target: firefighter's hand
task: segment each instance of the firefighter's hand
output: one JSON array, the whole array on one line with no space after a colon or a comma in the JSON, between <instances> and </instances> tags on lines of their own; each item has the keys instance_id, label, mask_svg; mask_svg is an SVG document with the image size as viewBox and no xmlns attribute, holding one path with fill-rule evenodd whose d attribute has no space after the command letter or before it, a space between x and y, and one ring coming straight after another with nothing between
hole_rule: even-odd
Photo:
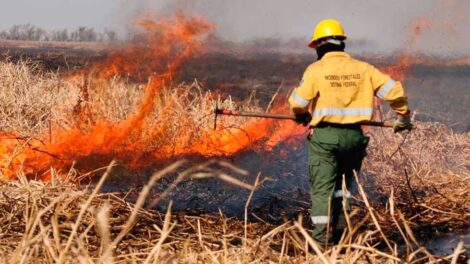
<instances>
[{"instance_id":1,"label":"firefighter's hand","mask_svg":"<svg viewBox=\"0 0 470 264\"><path fill-rule=\"evenodd\" d=\"M312 115L308 112L304 112L306 113L299 113L295 115L296 119L295 121L299 124L302 124L303 126L307 126L310 122L312 119Z\"/></svg>"},{"instance_id":2,"label":"firefighter's hand","mask_svg":"<svg viewBox=\"0 0 470 264\"><path fill-rule=\"evenodd\" d=\"M413 128L413 126L411 122L411 118L409 113L408 113L404 115L398 115L398 116L393 125L394 134L395 133L403 131L411 131Z\"/></svg>"}]
</instances>

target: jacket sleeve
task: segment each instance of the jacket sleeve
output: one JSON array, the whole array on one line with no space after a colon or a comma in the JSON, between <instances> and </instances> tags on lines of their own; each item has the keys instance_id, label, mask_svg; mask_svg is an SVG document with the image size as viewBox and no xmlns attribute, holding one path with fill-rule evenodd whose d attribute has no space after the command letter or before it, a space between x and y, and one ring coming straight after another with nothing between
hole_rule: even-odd
<instances>
[{"instance_id":1,"label":"jacket sleeve","mask_svg":"<svg viewBox=\"0 0 470 264\"><path fill-rule=\"evenodd\" d=\"M374 89L374 94L381 99L386 101L390 103L391 108L398 114L404 115L409 112L408 100L405 94L405 90L401 83L401 82L393 80L391 77L382 73L377 69L371 65L371 73L372 85Z\"/></svg>"},{"instance_id":2,"label":"jacket sleeve","mask_svg":"<svg viewBox=\"0 0 470 264\"><path fill-rule=\"evenodd\" d=\"M318 96L318 92L315 88L314 78L313 73L311 68L309 66L305 72L299 86L295 89L290 96L289 100L289 104L292 111L296 114L304 113L308 111L308 106L311 100L316 98Z\"/></svg>"}]
</instances>

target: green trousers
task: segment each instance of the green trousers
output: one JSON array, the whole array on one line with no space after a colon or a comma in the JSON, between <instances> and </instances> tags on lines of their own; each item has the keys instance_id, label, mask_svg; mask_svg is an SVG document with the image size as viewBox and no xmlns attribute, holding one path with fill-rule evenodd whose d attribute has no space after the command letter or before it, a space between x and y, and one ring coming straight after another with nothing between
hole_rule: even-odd
<instances>
[{"instance_id":1,"label":"green trousers","mask_svg":"<svg viewBox=\"0 0 470 264\"><path fill-rule=\"evenodd\" d=\"M343 191L342 185L344 177L347 190L351 190L354 179L354 171L360 172L362 162L366 154L366 149L368 142L368 137L364 136L359 126L348 126L344 127L333 125L325 125L320 127L315 128L313 134L309 140L308 157L312 204L311 217L314 227L312 234L314 239L323 244L324 243L332 244L337 242L346 226L343 208L343 197L346 198L346 210L349 210L349 199L351 195L349 191Z\"/></svg>"}]
</instances>

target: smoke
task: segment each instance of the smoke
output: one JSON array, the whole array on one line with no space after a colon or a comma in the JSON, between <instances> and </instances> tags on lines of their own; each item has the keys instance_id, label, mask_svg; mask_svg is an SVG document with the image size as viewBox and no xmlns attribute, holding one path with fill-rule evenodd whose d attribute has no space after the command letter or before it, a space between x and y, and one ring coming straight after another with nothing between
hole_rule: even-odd
<instances>
[{"instance_id":1,"label":"smoke","mask_svg":"<svg viewBox=\"0 0 470 264\"><path fill-rule=\"evenodd\" d=\"M469 42L470 36L464 32L470 25L470 17L465 15L465 10L470 10L470 1L460 0L405 0L383 1L358 0L354 1L346 0L329 1L309 0L297 0L288 2L279 0L169 0L161 1L157 4L147 1L147 9L153 9L162 14L170 13L178 10L206 17L217 25L217 34L225 39L233 41L243 41L267 38L279 38L285 40L293 38L303 38L308 41L316 23L325 18L336 18L344 24L349 40L355 43L368 43L362 46L363 51L380 52L390 52L407 49L411 52L450 56L467 54L470 50ZM428 27L420 28L419 39L411 28L416 21L426 19L431 22ZM409 42L413 42L413 50L409 50ZM300 49L306 49L303 45Z\"/></svg>"},{"instance_id":2,"label":"smoke","mask_svg":"<svg viewBox=\"0 0 470 264\"><path fill-rule=\"evenodd\" d=\"M293 38L308 41L315 25L319 20L330 17L338 19L344 24L351 43L367 43L367 45L357 45L365 52L392 52L409 48L410 40L414 43L413 52L450 56L468 54L470 50L470 35L465 32L470 26L470 17L464 13L470 9L470 1L464 0L396 0L392 1L350 0L323 1L317 0L294 0L289 2L280 0L111 0L75 0L71 1L49 0L33 1L29 0L7 1L3 0L0 16L0 29L6 29L15 24L30 23L47 29L76 28L80 26L94 27L99 30L104 28L115 29L122 37L132 30L132 21L149 12L154 12L162 16L172 14L179 10L189 14L203 16L217 25L217 35L226 40L240 42L264 38L289 40ZM426 19L431 21L430 26L423 29L418 40L411 40L410 27L415 20ZM304 45L296 47L302 51L309 51Z\"/></svg>"}]
</instances>

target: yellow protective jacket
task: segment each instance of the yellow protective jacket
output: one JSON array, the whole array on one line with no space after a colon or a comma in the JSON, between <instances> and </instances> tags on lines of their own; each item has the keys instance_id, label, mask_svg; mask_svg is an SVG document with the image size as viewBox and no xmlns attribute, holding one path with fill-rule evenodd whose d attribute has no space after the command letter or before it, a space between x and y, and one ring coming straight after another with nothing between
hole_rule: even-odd
<instances>
[{"instance_id":1,"label":"yellow protective jacket","mask_svg":"<svg viewBox=\"0 0 470 264\"><path fill-rule=\"evenodd\" d=\"M289 103L291 108L294 113L305 113L308 109L310 102L312 102L313 111L311 125L314 126L321 122L341 124L353 124L372 120L374 108L374 95L386 101L391 103L391 107L399 114L406 114L408 111L408 103L404 89L401 83L380 72L377 68L367 63L351 58L346 52L329 52L320 60L310 65L306 70L302 80L300 86L293 91L289 99Z\"/></svg>"}]
</instances>

